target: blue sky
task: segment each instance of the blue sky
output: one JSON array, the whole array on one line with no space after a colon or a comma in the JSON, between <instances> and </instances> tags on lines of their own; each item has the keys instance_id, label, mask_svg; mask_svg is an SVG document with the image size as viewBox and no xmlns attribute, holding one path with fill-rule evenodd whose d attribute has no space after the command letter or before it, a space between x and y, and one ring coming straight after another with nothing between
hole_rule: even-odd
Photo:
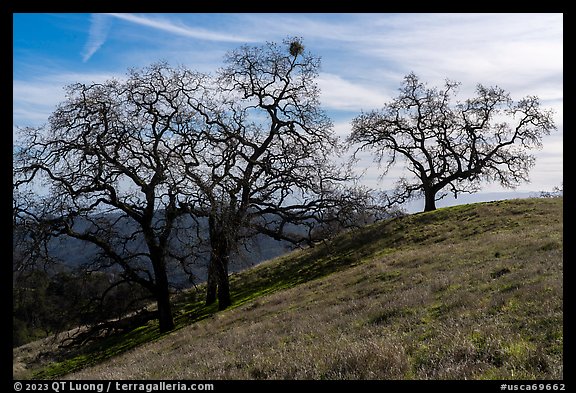
<instances>
[{"instance_id":1,"label":"blue sky","mask_svg":"<svg viewBox=\"0 0 576 393\"><path fill-rule=\"evenodd\" d=\"M442 86L446 78L461 82L461 99L471 98L477 84L496 85L510 92L513 99L517 100L527 95L538 95L544 107L554 109L558 131L544 139L544 148L536 152L537 162L531 173L531 183L521 186L520 190L550 190L563 182L563 15L558 13L446 14L437 13L303 14L276 13L174 14L40 14L13 14L13 126L42 125L64 96L63 86L77 82L99 82L113 77L122 78L129 67L143 67L160 60L206 72L213 72L219 67L226 52L244 44L258 44L268 41L281 41L288 36L300 36L308 50L322 57L321 73L317 81L322 91L321 103L335 123L335 131L344 138L350 133L350 120L361 112L382 107L384 103L397 95L404 76L412 71L431 86ZM358 169L366 171L365 181L368 186L389 189L404 170L400 165L379 181L377 167L365 158ZM496 192L501 190L496 184L485 186L484 191Z\"/></svg>"}]
</instances>

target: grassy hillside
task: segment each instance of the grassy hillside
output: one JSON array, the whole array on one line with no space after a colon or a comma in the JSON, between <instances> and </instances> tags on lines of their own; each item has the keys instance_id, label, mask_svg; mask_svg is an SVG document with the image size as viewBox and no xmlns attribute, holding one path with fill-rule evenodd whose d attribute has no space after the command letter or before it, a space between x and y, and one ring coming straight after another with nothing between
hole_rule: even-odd
<instances>
[{"instance_id":1,"label":"grassy hillside","mask_svg":"<svg viewBox=\"0 0 576 393\"><path fill-rule=\"evenodd\" d=\"M60 376L73 379L465 379L562 379L563 337L562 198L513 200L458 206L397 218L345 234L323 246L296 252L234 275L231 282L235 305L223 312L204 307L193 291L176 300L178 330L160 337L153 322L126 335L86 349L83 353L65 354L47 365L40 362L33 366L30 347L17 349L14 354L20 365L17 377L50 378Z\"/></svg>"}]
</instances>

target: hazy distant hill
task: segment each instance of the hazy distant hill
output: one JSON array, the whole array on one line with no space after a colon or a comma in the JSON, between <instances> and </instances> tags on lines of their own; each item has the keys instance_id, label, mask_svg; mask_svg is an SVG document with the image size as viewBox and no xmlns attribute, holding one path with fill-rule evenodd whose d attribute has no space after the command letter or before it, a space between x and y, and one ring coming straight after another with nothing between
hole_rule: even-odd
<instances>
[{"instance_id":1,"label":"hazy distant hill","mask_svg":"<svg viewBox=\"0 0 576 393\"><path fill-rule=\"evenodd\" d=\"M257 235L240 245L231 262L230 271L235 272L276 257L294 249L291 243L284 241L278 241L263 235ZM100 251L98 247L88 242L63 236L51 242L50 254L59 259L65 267L74 268L91 261ZM205 281L207 272L208 253L204 251L199 259L192 267L192 271L195 277L195 284ZM189 277L179 267L175 266L169 272L170 280L178 286L190 286ZM134 232L134 224L130 221L126 220L118 222L115 229L123 234L130 234ZM189 237L191 242L195 240L194 230L195 224L189 219L179 225L191 231ZM132 247L134 252L145 250L142 242L134 241ZM83 231L89 227L87 223L77 222L77 231ZM110 216L109 221L117 221L115 216ZM206 233L207 225L200 230ZM174 243L175 247L179 247L179 243Z\"/></svg>"},{"instance_id":2,"label":"hazy distant hill","mask_svg":"<svg viewBox=\"0 0 576 393\"><path fill-rule=\"evenodd\" d=\"M289 243L284 241L277 241L267 236L259 235L239 248L239 253L233 257L230 270L236 272L257 264L263 261L274 258L292 250L293 246ZM63 237L53 243L51 250L54 256L62 260L65 266L76 267L88 261L98 253L98 248L90 243L66 237ZM448 196L437 203L438 207L443 207L480 202L532 197L537 196L536 192L497 192L492 193L462 194L458 199ZM203 257L192 268L197 283L206 280L206 271L207 257ZM170 275L173 282L181 286L189 286L188 275L183 274L182 269L174 268ZM423 201L417 200L405 204L403 207L407 213L413 213L421 211L423 207ZM126 227L122 232L127 233L133 230L129 221L125 223ZM193 227L191 222L185 226Z\"/></svg>"}]
</instances>

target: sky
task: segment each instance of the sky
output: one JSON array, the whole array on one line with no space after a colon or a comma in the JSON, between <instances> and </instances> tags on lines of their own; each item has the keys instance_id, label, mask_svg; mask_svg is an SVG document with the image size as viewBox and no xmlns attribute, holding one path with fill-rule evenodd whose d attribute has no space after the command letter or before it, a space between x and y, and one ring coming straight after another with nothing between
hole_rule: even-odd
<instances>
[{"instance_id":1,"label":"sky","mask_svg":"<svg viewBox=\"0 0 576 393\"><path fill-rule=\"evenodd\" d=\"M259 45L268 41L281 42L285 37L301 36L305 48L323 60L317 82L321 90L321 104L333 121L335 132L344 139L351 131L350 121L362 112L380 108L398 95L404 77L412 72L431 87L442 87L446 79L461 82L459 98L473 98L477 84L502 87L516 101L528 95L537 95L544 108L553 109L557 130L543 139L543 149L535 151L536 165L530 173L530 183L521 185L517 191L550 191L563 183L563 13L463 13L352 13L346 14L324 13L224 13L132 14L14 13L13 18L13 128L44 125L58 103L64 100L64 86L78 82L90 83L125 77L129 68L143 67L162 60L174 66L184 65L193 70L213 73L221 66L225 53L245 44ZM365 156L358 164L358 170L364 173L363 182L371 188L390 189L405 170L401 165L395 167L383 178L378 177L382 170ZM483 192L508 191L495 184L485 184Z\"/></svg>"}]
</instances>

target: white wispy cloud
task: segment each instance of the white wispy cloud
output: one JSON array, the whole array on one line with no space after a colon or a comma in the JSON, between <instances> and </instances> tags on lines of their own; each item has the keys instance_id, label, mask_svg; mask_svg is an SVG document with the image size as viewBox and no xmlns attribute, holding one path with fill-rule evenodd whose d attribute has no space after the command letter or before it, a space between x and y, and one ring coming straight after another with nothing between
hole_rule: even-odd
<instances>
[{"instance_id":1,"label":"white wispy cloud","mask_svg":"<svg viewBox=\"0 0 576 393\"><path fill-rule=\"evenodd\" d=\"M118 13L107 13L108 16L151 28L182 36L212 41L229 42L239 42L243 43L257 41L253 38L234 34L223 33L189 26L181 22L163 17L152 17L132 14Z\"/></svg>"},{"instance_id":2,"label":"white wispy cloud","mask_svg":"<svg viewBox=\"0 0 576 393\"><path fill-rule=\"evenodd\" d=\"M57 105L65 99L65 87L72 83L100 83L114 78L121 79L125 75L110 73L93 73L61 72L51 72L41 73L41 76L28 80L13 79L13 122L15 127L38 126L46 123L51 113L55 110Z\"/></svg>"},{"instance_id":3,"label":"white wispy cloud","mask_svg":"<svg viewBox=\"0 0 576 393\"><path fill-rule=\"evenodd\" d=\"M389 98L379 91L345 79L339 75L328 73L321 73L317 79L317 83L321 90L321 102L324 108L348 111L355 111L368 110L381 107Z\"/></svg>"},{"instance_id":4,"label":"white wispy cloud","mask_svg":"<svg viewBox=\"0 0 576 393\"><path fill-rule=\"evenodd\" d=\"M91 14L91 22L88 39L85 45L82 55L83 61L86 62L96 53L105 42L107 37L110 26L110 18L108 18L104 15L100 14Z\"/></svg>"},{"instance_id":5,"label":"white wispy cloud","mask_svg":"<svg viewBox=\"0 0 576 393\"><path fill-rule=\"evenodd\" d=\"M464 85L475 85L475 83L487 83L508 84L510 89L525 86L538 87L531 81L545 74L562 75L562 28L560 15L503 14L406 14L390 18L376 17L364 24L364 34L358 36L358 42L353 48L377 62L384 62L395 68L402 68L406 72L413 71L434 83L447 78L462 81Z\"/></svg>"}]
</instances>

